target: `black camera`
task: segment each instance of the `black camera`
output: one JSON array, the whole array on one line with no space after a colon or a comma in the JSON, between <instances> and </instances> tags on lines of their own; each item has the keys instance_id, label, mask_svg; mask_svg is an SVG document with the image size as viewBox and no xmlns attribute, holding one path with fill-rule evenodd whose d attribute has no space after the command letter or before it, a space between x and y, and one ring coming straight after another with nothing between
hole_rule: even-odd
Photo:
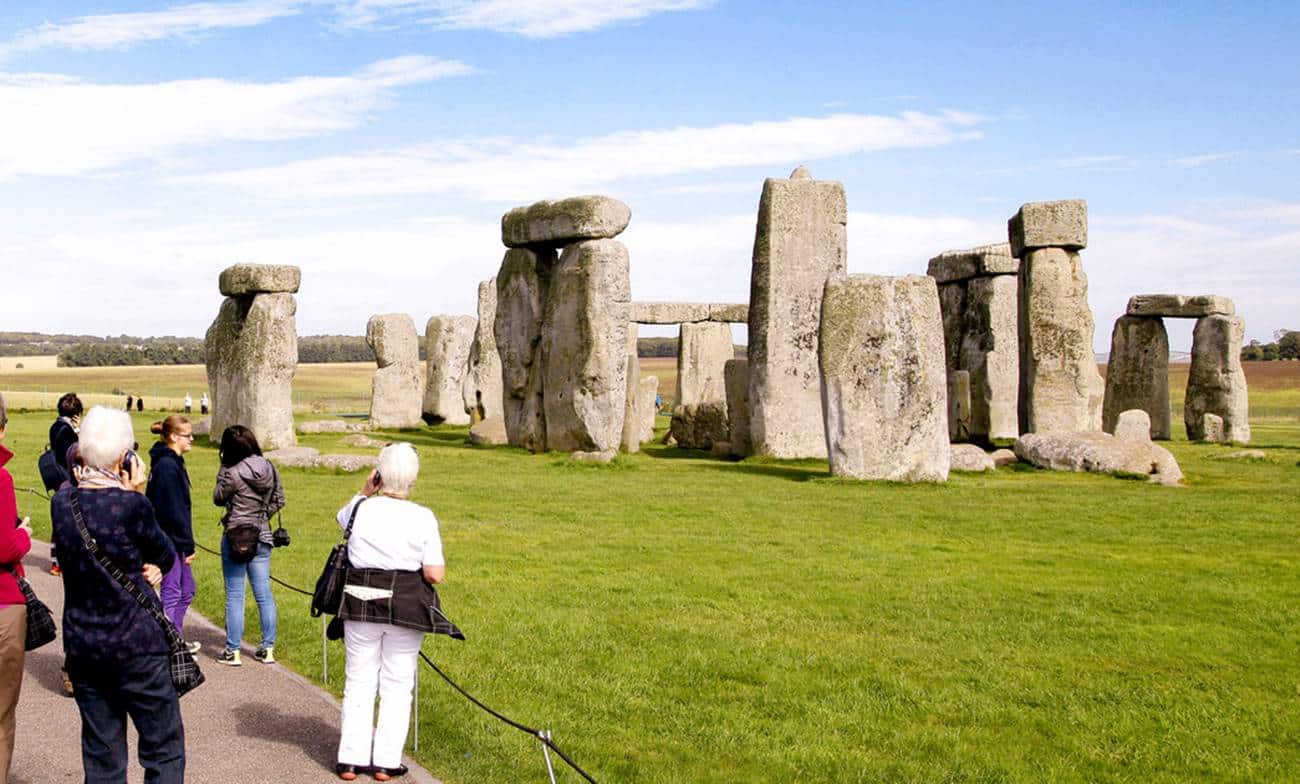
<instances>
[{"instance_id":1,"label":"black camera","mask_svg":"<svg viewBox=\"0 0 1300 784\"><path fill-rule=\"evenodd\" d=\"M279 526L272 532L272 543L273 547L286 547L290 545L291 539L289 532L283 526Z\"/></svg>"}]
</instances>

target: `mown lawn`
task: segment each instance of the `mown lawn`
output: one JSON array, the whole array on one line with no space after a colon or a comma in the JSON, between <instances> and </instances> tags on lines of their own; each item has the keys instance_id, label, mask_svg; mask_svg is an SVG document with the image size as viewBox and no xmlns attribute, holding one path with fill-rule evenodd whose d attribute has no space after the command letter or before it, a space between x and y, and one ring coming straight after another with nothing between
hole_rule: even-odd
<instances>
[{"instance_id":1,"label":"mown lawn","mask_svg":"<svg viewBox=\"0 0 1300 784\"><path fill-rule=\"evenodd\" d=\"M1179 489L1126 480L1006 468L990 475L956 475L944 486L902 486L834 481L820 462L716 462L696 453L656 446L607 466L577 465L560 456L464 445L465 429L447 427L390 435L416 443L424 464L416 498L438 513L450 564L443 604L469 640L427 639L425 650L480 698L526 723L551 727L558 742L602 782L899 781L1297 781L1300 773L1300 425L1295 419L1254 426L1263 461L1221 460L1230 447L1171 444L1189 480ZM422 762L448 782L544 781L539 745L483 714L428 672L422 681ZM308 587L337 532L332 515L361 483L361 476L284 469L294 545L275 554L275 574ZM281 609L280 658L306 676L321 678L320 624L307 616L305 598L277 588ZM10 466L20 487L36 485L35 464L49 421L48 413L13 414L7 444L19 454ZM215 450L201 443L190 459L199 540L216 547L218 510L206 503L216 466ZM223 615L218 562L201 557L198 609L219 621ZM19 496L23 509L48 536L46 504L34 496ZM342 647L331 643L329 689L342 687ZM304 437L307 444L341 452L338 435ZM135 420L144 445L148 416Z\"/></svg>"}]
</instances>

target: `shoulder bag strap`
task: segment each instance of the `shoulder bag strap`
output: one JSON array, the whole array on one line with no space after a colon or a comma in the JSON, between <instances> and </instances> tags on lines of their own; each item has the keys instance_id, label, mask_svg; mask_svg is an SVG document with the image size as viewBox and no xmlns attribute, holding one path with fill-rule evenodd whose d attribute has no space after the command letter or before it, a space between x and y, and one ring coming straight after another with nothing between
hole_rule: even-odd
<instances>
[{"instance_id":1,"label":"shoulder bag strap","mask_svg":"<svg viewBox=\"0 0 1300 784\"><path fill-rule=\"evenodd\" d=\"M168 641L169 647L174 650L183 646L184 644L174 626L157 607L144 596L138 585L134 582L100 550L96 541L87 529L80 507L77 490L73 489L70 494L70 501L74 519L83 542L98 564L143 608L148 612L161 627Z\"/></svg>"},{"instance_id":2,"label":"shoulder bag strap","mask_svg":"<svg viewBox=\"0 0 1300 784\"><path fill-rule=\"evenodd\" d=\"M345 543L349 539L360 507L369 497L364 496L359 500L358 500L351 511L344 535L344 539Z\"/></svg>"},{"instance_id":3,"label":"shoulder bag strap","mask_svg":"<svg viewBox=\"0 0 1300 784\"><path fill-rule=\"evenodd\" d=\"M262 498L262 509L263 515L269 525L270 517L269 508L277 487L282 487L278 471L274 464L269 461L268 462L272 470L273 482L271 487L267 494ZM282 530L282 508L276 512L277 521L277 528Z\"/></svg>"}]
</instances>

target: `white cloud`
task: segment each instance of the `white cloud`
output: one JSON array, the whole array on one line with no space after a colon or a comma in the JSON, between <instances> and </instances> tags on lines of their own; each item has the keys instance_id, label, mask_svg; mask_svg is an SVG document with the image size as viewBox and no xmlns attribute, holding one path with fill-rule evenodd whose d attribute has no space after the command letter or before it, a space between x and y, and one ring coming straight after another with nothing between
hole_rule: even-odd
<instances>
[{"instance_id":1,"label":"white cloud","mask_svg":"<svg viewBox=\"0 0 1300 784\"><path fill-rule=\"evenodd\" d=\"M302 0L247 0L233 3L200 3L177 6L157 11L82 16L63 23L48 23L21 32L8 43L0 44L0 57L47 48L62 48L92 50L120 49L141 43L176 38L191 38L217 30L257 26L279 18L299 14L303 5Z\"/></svg>"},{"instance_id":2,"label":"white cloud","mask_svg":"<svg viewBox=\"0 0 1300 784\"><path fill-rule=\"evenodd\" d=\"M616 23L638 20L658 13L699 9L713 5L716 0L347 0L336 5L344 26L369 26L397 16L444 29L471 29L488 30L537 38L552 37L598 29Z\"/></svg>"},{"instance_id":3,"label":"white cloud","mask_svg":"<svg viewBox=\"0 0 1300 784\"><path fill-rule=\"evenodd\" d=\"M1168 162L1170 165L1182 168L1194 168L1218 162L1234 159L1244 154L1242 151L1230 151L1226 152L1213 153L1182 157L1173 159Z\"/></svg>"},{"instance_id":4,"label":"white cloud","mask_svg":"<svg viewBox=\"0 0 1300 784\"><path fill-rule=\"evenodd\" d=\"M383 195L447 192L465 193L485 200L522 202L590 189L639 178L664 177L746 166L786 166L840 156L880 150L936 146L979 137L980 117L958 112L931 114L908 112L895 116L840 114L821 117L614 133L570 142L526 142L510 139L445 140L388 152L307 160L285 165L194 176L191 181L223 184L296 197Z\"/></svg>"},{"instance_id":5,"label":"white cloud","mask_svg":"<svg viewBox=\"0 0 1300 784\"><path fill-rule=\"evenodd\" d=\"M1085 169L1095 171L1128 171L1137 167L1137 161L1133 157L1124 155L1094 155L1061 159L1057 161L1057 165L1062 168L1079 169Z\"/></svg>"},{"instance_id":6,"label":"white cloud","mask_svg":"<svg viewBox=\"0 0 1300 784\"><path fill-rule=\"evenodd\" d=\"M420 56L409 56L377 62L351 75L335 77L310 76L269 83L238 82L221 79L183 80L149 84L96 84L58 76L0 73L0 106L4 106L5 120L0 126L0 180L20 175L69 175L100 171L143 160L160 160L181 150L230 141L302 138L356 127L387 100L394 88L468 73L471 69L463 63Z\"/></svg>"}]
</instances>

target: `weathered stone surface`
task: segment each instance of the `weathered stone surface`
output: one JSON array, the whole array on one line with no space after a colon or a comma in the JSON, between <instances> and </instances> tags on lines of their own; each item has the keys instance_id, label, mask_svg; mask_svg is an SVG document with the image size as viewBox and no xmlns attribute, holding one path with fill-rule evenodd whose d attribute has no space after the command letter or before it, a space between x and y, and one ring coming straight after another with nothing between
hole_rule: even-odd
<instances>
[{"instance_id":1,"label":"weathered stone surface","mask_svg":"<svg viewBox=\"0 0 1300 784\"><path fill-rule=\"evenodd\" d=\"M1055 470L1107 473L1121 472L1148 475L1151 481L1166 484L1177 484L1182 478L1182 473L1174 457L1164 448L1149 441L1119 439L1106 432L1079 432L1031 433L1020 437L1015 444L1015 453L1023 460L1039 467Z\"/></svg>"},{"instance_id":2,"label":"weathered stone surface","mask_svg":"<svg viewBox=\"0 0 1300 784\"><path fill-rule=\"evenodd\" d=\"M501 416L487 418L474 424L469 431L469 442L476 445L503 445L508 444L508 437L505 426L505 421Z\"/></svg>"},{"instance_id":3,"label":"weathered stone surface","mask_svg":"<svg viewBox=\"0 0 1300 784\"><path fill-rule=\"evenodd\" d=\"M422 413L425 420L433 424L444 423L458 425L470 423L471 418L465 407L464 393L465 377L478 320L470 316L435 315L429 319L426 326L426 379L423 396Z\"/></svg>"},{"instance_id":4,"label":"weathered stone surface","mask_svg":"<svg viewBox=\"0 0 1300 784\"><path fill-rule=\"evenodd\" d=\"M972 279L967 285L961 342L958 354L959 367L970 372L970 437L981 440L1012 439L1019 435L1018 401L1020 380L1019 376L1018 283L1016 276L999 275Z\"/></svg>"},{"instance_id":5,"label":"weathered stone surface","mask_svg":"<svg viewBox=\"0 0 1300 784\"><path fill-rule=\"evenodd\" d=\"M703 403L688 405L678 405L674 407L669 432L680 448L710 450L715 442L729 441L729 431L726 403L721 401L711 401Z\"/></svg>"},{"instance_id":6,"label":"weathered stone surface","mask_svg":"<svg viewBox=\"0 0 1300 784\"><path fill-rule=\"evenodd\" d=\"M1029 250L1022 260L1019 291L1020 368L1021 384L1019 399L1021 433L1081 432L1100 428L1103 387L1092 346L1094 327L1092 312L1087 302L1087 280L1079 255L1059 248Z\"/></svg>"},{"instance_id":7,"label":"weathered stone surface","mask_svg":"<svg viewBox=\"0 0 1300 784\"><path fill-rule=\"evenodd\" d=\"M992 457L981 448L972 444L950 444L950 471L981 472L994 470L996 466Z\"/></svg>"},{"instance_id":8,"label":"weathered stone surface","mask_svg":"<svg viewBox=\"0 0 1300 784\"><path fill-rule=\"evenodd\" d=\"M1146 411L1139 409L1125 410L1118 417L1113 432L1114 437L1122 440L1151 441L1152 422Z\"/></svg>"},{"instance_id":9,"label":"weathered stone surface","mask_svg":"<svg viewBox=\"0 0 1300 784\"><path fill-rule=\"evenodd\" d=\"M948 408L947 412L950 440L956 442L969 440L971 433L971 386L970 373L964 369L947 373Z\"/></svg>"},{"instance_id":10,"label":"weathered stone surface","mask_svg":"<svg viewBox=\"0 0 1300 784\"><path fill-rule=\"evenodd\" d=\"M419 361L417 333L413 319L407 314L399 313L374 315L367 322L366 340L374 353L378 367L383 368L400 363L415 362Z\"/></svg>"},{"instance_id":11,"label":"weathered stone surface","mask_svg":"<svg viewBox=\"0 0 1300 784\"><path fill-rule=\"evenodd\" d=\"M616 450L603 450L601 451L576 451L571 454L571 460L578 462L584 462L606 464L613 462L617 456Z\"/></svg>"},{"instance_id":12,"label":"weathered stone surface","mask_svg":"<svg viewBox=\"0 0 1300 784\"><path fill-rule=\"evenodd\" d=\"M602 451L618 448L621 438L626 388L626 337L630 300L629 260L626 246L614 240L591 240L568 245L554 268L545 305L541 341L544 410L547 449L562 451Z\"/></svg>"},{"instance_id":13,"label":"weathered stone surface","mask_svg":"<svg viewBox=\"0 0 1300 784\"><path fill-rule=\"evenodd\" d=\"M503 410L502 370L495 337L495 320L497 296L496 278L478 284L477 320L473 340L471 344L463 388L464 408L472 423L488 418L502 418Z\"/></svg>"},{"instance_id":14,"label":"weathered stone surface","mask_svg":"<svg viewBox=\"0 0 1300 784\"><path fill-rule=\"evenodd\" d=\"M504 420L509 444L537 452L546 449L546 429L543 400L543 378L540 346L544 306L556 257L552 250L539 253L525 249L513 249L506 252L497 279L497 307L494 325L494 333L502 366Z\"/></svg>"},{"instance_id":15,"label":"weathered stone surface","mask_svg":"<svg viewBox=\"0 0 1300 784\"><path fill-rule=\"evenodd\" d=\"M1136 295L1130 298L1127 307L1127 315L1134 316L1187 318L1198 318L1209 315L1235 315L1235 305L1232 300L1226 297L1214 295L1203 295L1193 296L1158 294Z\"/></svg>"},{"instance_id":16,"label":"weathered stone surface","mask_svg":"<svg viewBox=\"0 0 1300 784\"><path fill-rule=\"evenodd\" d=\"M344 445L362 448L381 449L386 446L391 442L374 438L370 436L360 433L354 433L343 438L340 442Z\"/></svg>"},{"instance_id":17,"label":"weathered stone surface","mask_svg":"<svg viewBox=\"0 0 1300 784\"><path fill-rule=\"evenodd\" d=\"M658 376L641 376L638 386L637 413L639 425L641 443L654 440L655 419L658 412L656 404L659 380Z\"/></svg>"},{"instance_id":18,"label":"weathered stone surface","mask_svg":"<svg viewBox=\"0 0 1300 784\"><path fill-rule=\"evenodd\" d=\"M1194 328L1191 363L1185 400L1184 415L1188 439L1194 441L1203 439L1202 424L1205 413L1212 413L1222 417L1224 430L1223 439L1228 442L1249 443L1251 436L1248 412L1247 382L1240 360L1244 334L1244 321L1238 316L1212 315L1198 319Z\"/></svg>"},{"instance_id":19,"label":"weathered stone surface","mask_svg":"<svg viewBox=\"0 0 1300 784\"><path fill-rule=\"evenodd\" d=\"M372 379L372 391L369 424L370 429L393 429L414 428L422 425L422 409L424 373L419 362L401 362L378 369Z\"/></svg>"},{"instance_id":20,"label":"weathered stone surface","mask_svg":"<svg viewBox=\"0 0 1300 784\"><path fill-rule=\"evenodd\" d=\"M279 466L284 467L316 467L319 463L320 454L318 449L302 446L290 446L264 452L264 457Z\"/></svg>"},{"instance_id":21,"label":"weathered stone surface","mask_svg":"<svg viewBox=\"0 0 1300 784\"><path fill-rule=\"evenodd\" d=\"M1128 316L1121 316L1115 322L1106 374L1102 430L1114 434L1121 413L1133 409L1141 409L1147 413L1150 423L1150 438L1168 440L1171 434L1171 416L1168 369L1169 346L1167 333L1162 319Z\"/></svg>"},{"instance_id":22,"label":"weathered stone surface","mask_svg":"<svg viewBox=\"0 0 1300 784\"><path fill-rule=\"evenodd\" d=\"M697 303L675 302L633 302L631 306L631 322L642 324L677 324L710 321L714 322L745 323L748 319L748 305L743 303Z\"/></svg>"},{"instance_id":23,"label":"weathered stone surface","mask_svg":"<svg viewBox=\"0 0 1300 784\"><path fill-rule=\"evenodd\" d=\"M221 294L226 297L241 297L264 293L296 293L299 289L301 281L301 270L298 266L283 265L238 264L227 268L220 273L219 286Z\"/></svg>"},{"instance_id":24,"label":"weathered stone surface","mask_svg":"<svg viewBox=\"0 0 1300 784\"><path fill-rule=\"evenodd\" d=\"M631 211L627 204L612 198L597 195L576 197L555 201L543 201L510 210L502 217L502 240L507 247L544 246L558 247L585 240L614 238L626 228L631 218Z\"/></svg>"},{"instance_id":25,"label":"weathered stone surface","mask_svg":"<svg viewBox=\"0 0 1300 784\"><path fill-rule=\"evenodd\" d=\"M725 362L724 373L730 444L733 456L744 458L751 453L750 428L750 412L748 396L749 380L749 368L747 359L732 359Z\"/></svg>"},{"instance_id":26,"label":"weathered stone surface","mask_svg":"<svg viewBox=\"0 0 1300 784\"><path fill-rule=\"evenodd\" d=\"M726 400L724 373L725 363L735 356L733 338L730 324L705 322L701 323L685 323L680 326L677 365L676 403L684 405Z\"/></svg>"},{"instance_id":27,"label":"weathered stone surface","mask_svg":"<svg viewBox=\"0 0 1300 784\"><path fill-rule=\"evenodd\" d=\"M1224 421L1222 417L1211 413L1207 413L1202 416L1202 424L1199 441L1217 443L1222 443L1226 442L1224 426Z\"/></svg>"},{"instance_id":28,"label":"weathered stone surface","mask_svg":"<svg viewBox=\"0 0 1300 784\"><path fill-rule=\"evenodd\" d=\"M981 275L991 276L1007 274L1016 275L1019 271L1020 261L1018 257L1012 254L1009 243L999 243L978 247L973 250L979 254L979 271Z\"/></svg>"},{"instance_id":29,"label":"weathered stone surface","mask_svg":"<svg viewBox=\"0 0 1300 784\"><path fill-rule=\"evenodd\" d=\"M212 394L211 432L217 439L229 425L242 424L253 431L264 449L270 450L294 445L296 441L292 411L292 383L297 364L296 303L291 293L276 293L225 299L205 338L208 386Z\"/></svg>"},{"instance_id":30,"label":"weathered stone surface","mask_svg":"<svg viewBox=\"0 0 1300 784\"><path fill-rule=\"evenodd\" d=\"M351 433L365 429L362 425L341 420L317 420L313 421L302 422L297 425L297 431L302 434L341 433Z\"/></svg>"},{"instance_id":31,"label":"weathered stone surface","mask_svg":"<svg viewBox=\"0 0 1300 784\"><path fill-rule=\"evenodd\" d=\"M328 468L349 473L353 473L363 470L378 467L378 455L334 454L321 455L317 462L318 467Z\"/></svg>"},{"instance_id":32,"label":"weathered stone surface","mask_svg":"<svg viewBox=\"0 0 1300 784\"><path fill-rule=\"evenodd\" d=\"M1026 203L1008 222L1008 230L1011 255L1023 259L1026 251L1044 248L1056 248L1075 250L1087 248L1087 210L1086 201L1077 199L1045 202Z\"/></svg>"},{"instance_id":33,"label":"weathered stone surface","mask_svg":"<svg viewBox=\"0 0 1300 784\"><path fill-rule=\"evenodd\" d=\"M748 323L749 305L745 303L710 303L709 308L709 320L715 322L738 323Z\"/></svg>"},{"instance_id":34,"label":"weathered stone surface","mask_svg":"<svg viewBox=\"0 0 1300 784\"><path fill-rule=\"evenodd\" d=\"M945 374L942 358L943 339L937 289L933 278L921 276L892 277L869 275L855 275L828 281L821 310L819 351L825 413L825 430L831 473L836 476L897 481L946 481L950 465Z\"/></svg>"},{"instance_id":35,"label":"weathered stone surface","mask_svg":"<svg viewBox=\"0 0 1300 784\"><path fill-rule=\"evenodd\" d=\"M714 441L710 450L712 456L716 458L728 459L733 456L732 444L728 441Z\"/></svg>"},{"instance_id":36,"label":"weathered stone surface","mask_svg":"<svg viewBox=\"0 0 1300 784\"><path fill-rule=\"evenodd\" d=\"M204 417L192 423L192 434L197 436L201 435L205 436L210 435L212 422L211 417Z\"/></svg>"},{"instance_id":37,"label":"weathered stone surface","mask_svg":"<svg viewBox=\"0 0 1300 784\"><path fill-rule=\"evenodd\" d=\"M941 284L964 281L979 276L987 276L1008 274L1015 275L1019 269L1019 260L1011 255L1009 244L1004 243L981 246L967 250L947 251L929 260L927 274Z\"/></svg>"},{"instance_id":38,"label":"weathered stone surface","mask_svg":"<svg viewBox=\"0 0 1300 784\"><path fill-rule=\"evenodd\" d=\"M1013 450L1002 448L992 452L990 456L995 466L1000 468L1001 467L1019 462L1019 459Z\"/></svg>"},{"instance_id":39,"label":"weathered stone surface","mask_svg":"<svg viewBox=\"0 0 1300 784\"><path fill-rule=\"evenodd\" d=\"M826 445L818 364L818 327L825 282L844 273L846 261L846 203L843 187L839 182L813 180L801 166L789 180L766 179L760 201L753 254L748 339L752 449L756 454L781 458L826 457Z\"/></svg>"},{"instance_id":40,"label":"weathered stone surface","mask_svg":"<svg viewBox=\"0 0 1300 784\"><path fill-rule=\"evenodd\" d=\"M638 409L640 401L640 365L637 357L634 353L626 356L626 375L623 419L620 440L623 451L630 453L639 452L643 427L643 418Z\"/></svg>"},{"instance_id":41,"label":"weathered stone surface","mask_svg":"<svg viewBox=\"0 0 1300 784\"><path fill-rule=\"evenodd\" d=\"M962 368L961 361L963 338L965 328L967 297L967 287L965 283L949 283L938 286L945 350L945 365L951 372Z\"/></svg>"}]
</instances>

